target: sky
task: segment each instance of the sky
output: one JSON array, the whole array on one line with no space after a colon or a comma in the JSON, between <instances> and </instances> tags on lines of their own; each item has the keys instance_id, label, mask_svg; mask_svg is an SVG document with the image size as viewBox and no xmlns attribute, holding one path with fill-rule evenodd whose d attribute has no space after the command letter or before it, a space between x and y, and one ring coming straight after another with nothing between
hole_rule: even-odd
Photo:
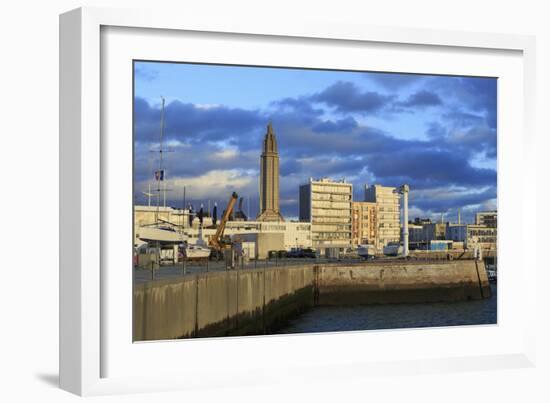
<instances>
[{"instance_id":1,"label":"sky","mask_svg":"<svg viewBox=\"0 0 550 403\"><path fill-rule=\"evenodd\" d=\"M353 183L354 201L362 201L365 183L391 186L410 185L409 218L426 217L456 221L458 208L464 221L472 221L476 211L496 209L497 185L497 79L489 78L367 72L360 72L148 62L134 62L134 199L137 204L147 204L148 185L155 189L154 171L159 168L159 153L161 97L165 98L165 119L163 147L169 151L164 154L167 205L182 207L184 185L187 204L191 203L195 209L216 202L223 209L233 191L244 197L243 210L253 218L257 215L259 203L259 167L262 142L268 124L271 120L278 143L280 159L280 208L286 219L296 219L298 215L298 188L312 178L328 177Z\"/></svg>"}]
</instances>

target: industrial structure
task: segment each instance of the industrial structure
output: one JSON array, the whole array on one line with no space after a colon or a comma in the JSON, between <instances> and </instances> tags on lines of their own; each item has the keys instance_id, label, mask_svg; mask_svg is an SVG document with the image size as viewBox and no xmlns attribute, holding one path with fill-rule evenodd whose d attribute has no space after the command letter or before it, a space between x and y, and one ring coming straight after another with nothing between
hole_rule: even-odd
<instances>
[{"instance_id":1,"label":"industrial structure","mask_svg":"<svg viewBox=\"0 0 550 403\"><path fill-rule=\"evenodd\" d=\"M393 194L394 193L401 195L403 199L403 219L402 234L403 256L407 257L409 253L409 243L408 220L408 200L409 186L405 184L394 190Z\"/></svg>"}]
</instances>

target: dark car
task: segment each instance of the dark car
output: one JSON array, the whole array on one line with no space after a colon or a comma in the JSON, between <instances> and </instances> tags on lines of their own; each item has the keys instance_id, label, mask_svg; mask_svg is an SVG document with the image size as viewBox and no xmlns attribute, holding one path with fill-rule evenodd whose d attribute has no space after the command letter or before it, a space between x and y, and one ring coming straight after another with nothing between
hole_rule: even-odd
<instances>
[{"instance_id":1,"label":"dark car","mask_svg":"<svg viewBox=\"0 0 550 403\"><path fill-rule=\"evenodd\" d=\"M300 257L309 258L315 258L317 257L315 249L307 248L306 249L302 249L301 254L302 252L302 256Z\"/></svg>"},{"instance_id":2,"label":"dark car","mask_svg":"<svg viewBox=\"0 0 550 403\"><path fill-rule=\"evenodd\" d=\"M292 249L292 250L287 252L286 255L287 258L298 258L303 257L302 255L302 251L299 249Z\"/></svg>"}]
</instances>

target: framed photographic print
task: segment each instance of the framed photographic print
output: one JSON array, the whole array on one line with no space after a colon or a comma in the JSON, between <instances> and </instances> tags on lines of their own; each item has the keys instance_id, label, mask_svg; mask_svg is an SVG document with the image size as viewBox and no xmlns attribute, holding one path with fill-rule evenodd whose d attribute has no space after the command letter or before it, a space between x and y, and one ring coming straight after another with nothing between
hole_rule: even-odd
<instances>
[{"instance_id":1,"label":"framed photographic print","mask_svg":"<svg viewBox=\"0 0 550 403\"><path fill-rule=\"evenodd\" d=\"M530 366L533 358L533 325L526 313L533 302L533 256L521 252L528 248L525 225L535 212L526 207L526 188L534 185L534 169L527 157L532 146L533 39L521 36L376 28L309 22L300 25L182 18L155 12L80 9L61 15L61 151L60 378L62 387L78 394L120 393L287 380L298 374L316 379L331 374L411 373L420 368L442 370Z\"/></svg>"}]
</instances>

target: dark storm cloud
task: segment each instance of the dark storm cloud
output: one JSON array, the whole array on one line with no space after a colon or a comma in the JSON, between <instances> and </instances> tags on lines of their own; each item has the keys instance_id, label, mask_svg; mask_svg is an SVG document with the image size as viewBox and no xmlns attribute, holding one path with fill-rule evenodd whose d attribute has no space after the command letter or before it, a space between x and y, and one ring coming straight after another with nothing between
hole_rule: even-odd
<instances>
[{"instance_id":1,"label":"dark storm cloud","mask_svg":"<svg viewBox=\"0 0 550 403\"><path fill-rule=\"evenodd\" d=\"M472 113L466 112L459 110L452 110L443 114L442 117L455 127L466 127L484 125L486 121L484 116L479 115Z\"/></svg>"},{"instance_id":2,"label":"dark storm cloud","mask_svg":"<svg viewBox=\"0 0 550 403\"><path fill-rule=\"evenodd\" d=\"M432 140L441 139L447 134L447 130L443 125L438 122L431 122L428 124L428 128L426 132L427 136Z\"/></svg>"},{"instance_id":3,"label":"dark storm cloud","mask_svg":"<svg viewBox=\"0 0 550 403\"><path fill-rule=\"evenodd\" d=\"M480 192L464 193L456 192L450 192L446 194L436 195L430 195L429 197L415 198L411 200L411 206L425 211L440 212L445 212L451 210L457 211L456 210L465 206L470 206L481 205L497 197L496 187L492 186Z\"/></svg>"},{"instance_id":4,"label":"dark storm cloud","mask_svg":"<svg viewBox=\"0 0 550 403\"><path fill-rule=\"evenodd\" d=\"M393 183L408 183L414 188L421 189L445 186L484 186L496 183L496 170L472 167L464 155L448 150L427 149L413 150L399 149L384 158L375 158L368 162L369 170L377 177Z\"/></svg>"},{"instance_id":5,"label":"dark storm cloud","mask_svg":"<svg viewBox=\"0 0 550 403\"><path fill-rule=\"evenodd\" d=\"M357 121L352 117L348 117L338 120L325 120L318 123L313 126L311 130L318 132L347 132L358 127Z\"/></svg>"},{"instance_id":6,"label":"dark storm cloud","mask_svg":"<svg viewBox=\"0 0 550 403\"><path fill-rule=\"evenodd\" d=\"M426 133L429 138L435 140L439 141L441 146L469 156L483 154L487 159L492 160L496 158L497 148L497 133L496 128L491 128L487 123L484 117L469 113L453 111L441 115L445 125L438 122L431 122L428 126Z\"/></svg>"},{"instance_id":7,"label":"dark storm cloud","mask_svg":"<svg viewBox=\"0 0 550 403\"><path fill-rule=\"evenodd\" d=\"M174 101L167 104L165 108L165 129L164 133L166 139L175 139L183 141L194 141L198 142L228 140L239 138L244 134L248 134L265 123L265 118L258 111L235 108L230 108L223 106L215 106L203 107L188 103L183 103L179 101ZM160 122L160 108L151 106L143 99L136 97L135 102L135 135L137 140L153 142L158 141Z\"/></svg>"},{"instance_id":8,"label":"dark storm cloud","mask_svg":"<svg viewBox=\"0 0 550 403\"><path fill-rule=\"evenodd\" d=\"M497 121L497 80L492 78L460 77L437 77L431 79L428 86L430 90L436 91L449 101L453 101L460 106L461 111L467 111L475 115L480 115L484 118L487 125L492 129L496 129Z\"/></svg>"},{"instance_id":9,"label":"dark storm cloud","mask_svg":"<svg viewBox=\"0 0 550 403\"><path fill-rule=\"evenodd\" d=\"M375 82L386 89L394 91L425 79L422 75L408 74L384 73L370 73L365 75L369 79Z\"/></svg>"},{"instance_id":10,"label":"dark storm cloud","mask_svg":"<svg viewBox=\"0 0 550 403\"><path fill-rule=\"evenodd\" d=\"M286 110L290 110L303 116L319 116L324 113L322 109L316 108L313 107L308 97L292 98L288 97L277 101L272 102L272 105L279 108L282 111Z\"/></svg>"},{"instance_id":11,"label":"dark storm cloud","mask_svg":"<svg viewBox=\"0 0 550 403\"><path fill-rule=\"evenodd\" d=\"M356 112L364 114L370 114L378 112L389 104L394 98L394 96L386 95L377 92L369 91L361 92L356 85L350 82L345 82L339 81L319 93L313 95L310 99L315 102L323 103L341 113Z\"/></svg>"},{"instance_id":12,"label":"dark storm cloud","mask_svg":"<svg viewBox=\"0 0 550 403\"><path fill-rule=\"evenodd\" d=\"M297 187L312 177L349 178L357 192L367 182L393 186L408 183L415 194L410 204L422 210L440 212L452 208L482 204L496 198L496 170L472 166L471 159L483 153L488 160L496 159L496 130L491 123L496 113L496 100L491 100L491 94L496 95L496 87L483 82L469 83L456 78L438 78L440 84L416 91L399 103L409 114L428 106L437 106L438 115L427 125L426 140L411 139L360 123L358 115L374 114L382 118L399 119L396 97L359 89L352 83L339 81L316 94L273 101L267 110L248 110L223 106L203 106L175 101L167 103L165 137L175 152L167 154L165 163L169 178L201 176L211 171L238 170L242 176L250 179L246 192L252 194L251 207L257 212L257 179L262 143L268 121L272 120L279 147L281 172L281 209L286 216L297 216ZM151 106L143 99L135 98L136 160L136 178L151 178L155 165L155 154L150 152L158 143L160 110L158 105ZM436 189L449 189L454 187L473 190L445 197L430 192ZM427 79L414 76L407 83L408 75L401 84L407 85ZM337 118L326 110L339 112ZM474 189L490 189L477 193ZM481 93L479 100L475 96L476 91Z\"/></svg>"},{"instance_id":13,"label":"dark storm cloud","mask_svg":"<svg viewBox=\"0 0 550 403\"><path fill-rule=\"evenodd\" d=\"M495 159L497 151L497 138L495 130L484 126L476 126L464 131L456 131L451 134L447 141L449 147L454 147L457 151L459 150L466 154L474 154L482 152L488 159Z\"/></svg>"},{"instance_id":14,"label":"dark storm cloud","mask_svg":"<svg viewBox=\"0 0 550 403\"><path fill-rule=\"evenodd\" d=\"M198 144L191 144L183 146L170 147L170 152L164 154L163 165L167 178L200 176L211 171L236 169L247 170L255 170L259 169L257 154L236 149L231 151L224 151L221 147L214 145L206 147ZM135 176L138 181L145 180L153 178L153 173L158 167L158 153L151 151L151 148L141 148L136 151L136 167Z\"/></svg>"},{"instance_id":15,"label":"dark storm cloud","mask_svg":"<svg viewBox=\"0 0 550 403\"><path fill-rule=\"evenodd\" d=\"M440 97L436 93L424 90L422 90L417 92L410 95L406 101L396 103L397 106L405 107L409 108L435 106L442 105L443 103Z\"/></svg>"},{"instance_id":16,"label":"dark storm cloud","mask_svg":"<svg viewBox=\"0 0 550 403\"><path fill-rule=\"evenodd\" d=\"M339 177L344 176L350 176L355 175L365 167L365 161L361 158L348 159L329 157L321 157L298 160L292 159L283 161L281 165L281 175L286 176L304 173L306 178L312 176L321 177L334 175Z\"/></svg>"}]
</instances>

